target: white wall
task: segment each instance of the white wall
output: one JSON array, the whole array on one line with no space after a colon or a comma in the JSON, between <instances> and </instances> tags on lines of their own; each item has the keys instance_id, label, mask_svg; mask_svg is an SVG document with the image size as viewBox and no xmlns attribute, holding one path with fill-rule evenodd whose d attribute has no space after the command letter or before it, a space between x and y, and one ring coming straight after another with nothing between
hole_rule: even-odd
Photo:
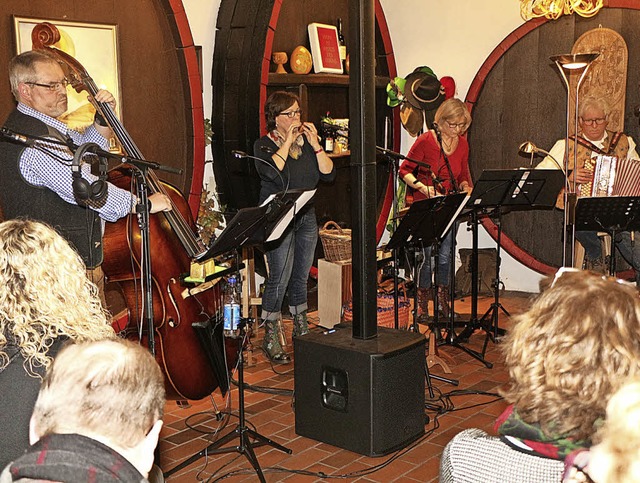
<instances>
[{"instance_id":1,"label":"white wall","mask_svg":"<svg viewBox=\"0 0 640 483\"><path fill-rule=\"evenodd\" d=\"M511 32L523 23L519 13L518 0L380 0L389 27L399 76L406 76L416 67L423 65L430 66L439 77L449 75L455 79L457 86L457 96L464 99L470 85L483 62L497 45ZM205 117L211 117L211 71L216 19L220 0L183 0L195 43L203 46L204 94ZM541 275L523 266L503 251L501 277L507 289L531 292L537 291ZM462 226L457 239L459 247L471 247L470 234ZM495 242L481 228L479 247L495 247ZM414 140L403 130L401 153L406 153ZM210 165L205 171L205 184L212 178Z\"/></svg>"}]
</instances>

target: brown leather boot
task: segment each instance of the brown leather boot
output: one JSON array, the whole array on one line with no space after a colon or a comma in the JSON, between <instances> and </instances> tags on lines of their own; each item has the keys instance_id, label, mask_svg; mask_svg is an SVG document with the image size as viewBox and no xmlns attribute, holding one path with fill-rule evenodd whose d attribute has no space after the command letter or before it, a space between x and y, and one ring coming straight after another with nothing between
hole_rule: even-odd
<instances>
[{"instance_id":1,"label":"brown leather boot","mask_svg":"<svg viewBox=\"0 0 640 483\"><path fill-rule=\"evenodd\" d=\"M428 303L430 299L430 289L426 288L417 288L417 315L427 317L428 315Z\"/></svg>"},{"instance_id":2,"label":"brown leather boot","mask_svg":"<svg viewBox=\"0 0 640 483\"><path fill-rule=\"evenodd\" d=\"M439 309L441 313L445 318L449 317L451 312L450 307L450 300L448 287L438 286L438 301Z\"/></svg>"}]
</instances>

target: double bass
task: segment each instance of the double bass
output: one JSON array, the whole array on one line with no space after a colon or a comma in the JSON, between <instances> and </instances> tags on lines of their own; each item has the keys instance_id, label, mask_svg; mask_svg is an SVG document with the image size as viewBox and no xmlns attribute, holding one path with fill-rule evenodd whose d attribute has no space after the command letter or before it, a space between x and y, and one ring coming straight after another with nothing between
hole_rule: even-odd
<instances>
[{"instance_id":1,"label":"double bass","mask_svg":"<svg viewBox=\"0 0 640 483\"><path fill-rule=\"evenodd\" d=\"M189 290L190 286L184 280L185 274L189 274L193 260L208 249L195 233L195 226L187 202L177 188L159 180L153 171L148 171L146 179L149 193L164 193L171 200L171 211L154 214L149 218L150 257L153 262L151 275L153 318L153 344L155 357L164 373L168 398L198 400L207 396L220 386L210 359L192 324L198 322L204 324L219 320L222 305L219 285L204 291ZM127 338L135 339L145 345L149 345L149 330L135 322L143 319L140 288L142 250L140 229L133 216L127 216L114 223L106 223L103 241L105 257L102 267L109 282L117 282L129 312L128 324L124 332ZM61 38L55 25L44 22L35 27L32 33L33 49L46 49L58 60L73 88L78 92L85 91L89 93L96 109L105 119L113 131L123 150L128 156L142 160L144 157L109 105L96 102L94 98L99 89L84 68L74 57L52 46ZM123 165L109 172L109 182L128 191L132 186L133 166ZM237 346L233 340L225 340L224 349L231 368L237 358Z\"/></svg>"}]
</instances>

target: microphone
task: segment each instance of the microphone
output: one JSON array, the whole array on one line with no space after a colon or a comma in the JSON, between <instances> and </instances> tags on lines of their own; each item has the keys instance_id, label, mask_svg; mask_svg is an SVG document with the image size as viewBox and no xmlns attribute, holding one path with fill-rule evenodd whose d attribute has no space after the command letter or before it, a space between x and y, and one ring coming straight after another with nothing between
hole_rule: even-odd
<instances>
[{"instance_id":1,"label":"microphone","mask_svg":"<svg viewBox=\"0 0 640 483\"><path fill-rule=\"evenodd\" d=\"M432 128L433 128L437 136L438 140L442 139L441 138L441 133L439 127L439 125L435 122L432 123Z\"/></svg>"},{"instance_id":2,"label":"microphone","mask_svg":"<svg viewBox=\"0 0 640 483\"><path fill-rule=\"evenodd\" d=\"M376 150L377 150L386 155L387 155L398 158L399 159L405 159L405 156L400 153L384 148L377 146L376 145Z\"/></svg>"},{"instance_id":3,"label":"microphone","mask_svg":"<svg viewBox=\"0 0 640 483\"><path fill-rule=\"evenodd\" d=\"M233 156L239 159L242 159L250 157L247 153L239 150L232 150L231 153Z\"/></svg>"},{"instance_id":4,"label":"microphone","mask_svg":"<svg viewBox=\"0 0 640 483\"><path fill-rule=\"evenodd\" d=\"M8 141L11 141L31 147L35 144L35 140L31 139L24 135L16 133L4 127L0 129L0 134L2 138Z\"/></svg>"},{"instance_id":5,"label":"microphone","mask_svg":"<svg viewBox=\"0 0 640 483\"><path fill-rule=\"evenodd\" d=\"M232 150L231 153L233 156L239 159L243 159L248 158L253 159L265 164L275 171L280 179L281 184L283 192L287 192L289 183L287 181L286 186L281 172L275 166L263 159L259 157L250 155L244 151L238 150ZM261 146L260 149L265 152L269 152L263 148L273 151L270 147L266 146Z\"/></svg>"}]
</instances>

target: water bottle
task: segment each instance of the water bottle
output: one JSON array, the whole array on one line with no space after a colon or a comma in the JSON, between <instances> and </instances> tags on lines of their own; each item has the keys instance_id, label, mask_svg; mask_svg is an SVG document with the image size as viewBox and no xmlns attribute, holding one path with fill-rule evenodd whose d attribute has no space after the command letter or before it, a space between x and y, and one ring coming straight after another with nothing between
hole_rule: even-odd
<instances>
[{"instance_id":1,"label":"water bottle","mask_svg":"<svg viewBox=\"0 0 640 483\"><path fill-rule=\"evenodd\" d=\"M240 296L236 276L232 275L228 277L224 294L224 313L223 317L224 323L224 332L225 336L236 336L240 319Z\"/></svg>"}]
</instances>

